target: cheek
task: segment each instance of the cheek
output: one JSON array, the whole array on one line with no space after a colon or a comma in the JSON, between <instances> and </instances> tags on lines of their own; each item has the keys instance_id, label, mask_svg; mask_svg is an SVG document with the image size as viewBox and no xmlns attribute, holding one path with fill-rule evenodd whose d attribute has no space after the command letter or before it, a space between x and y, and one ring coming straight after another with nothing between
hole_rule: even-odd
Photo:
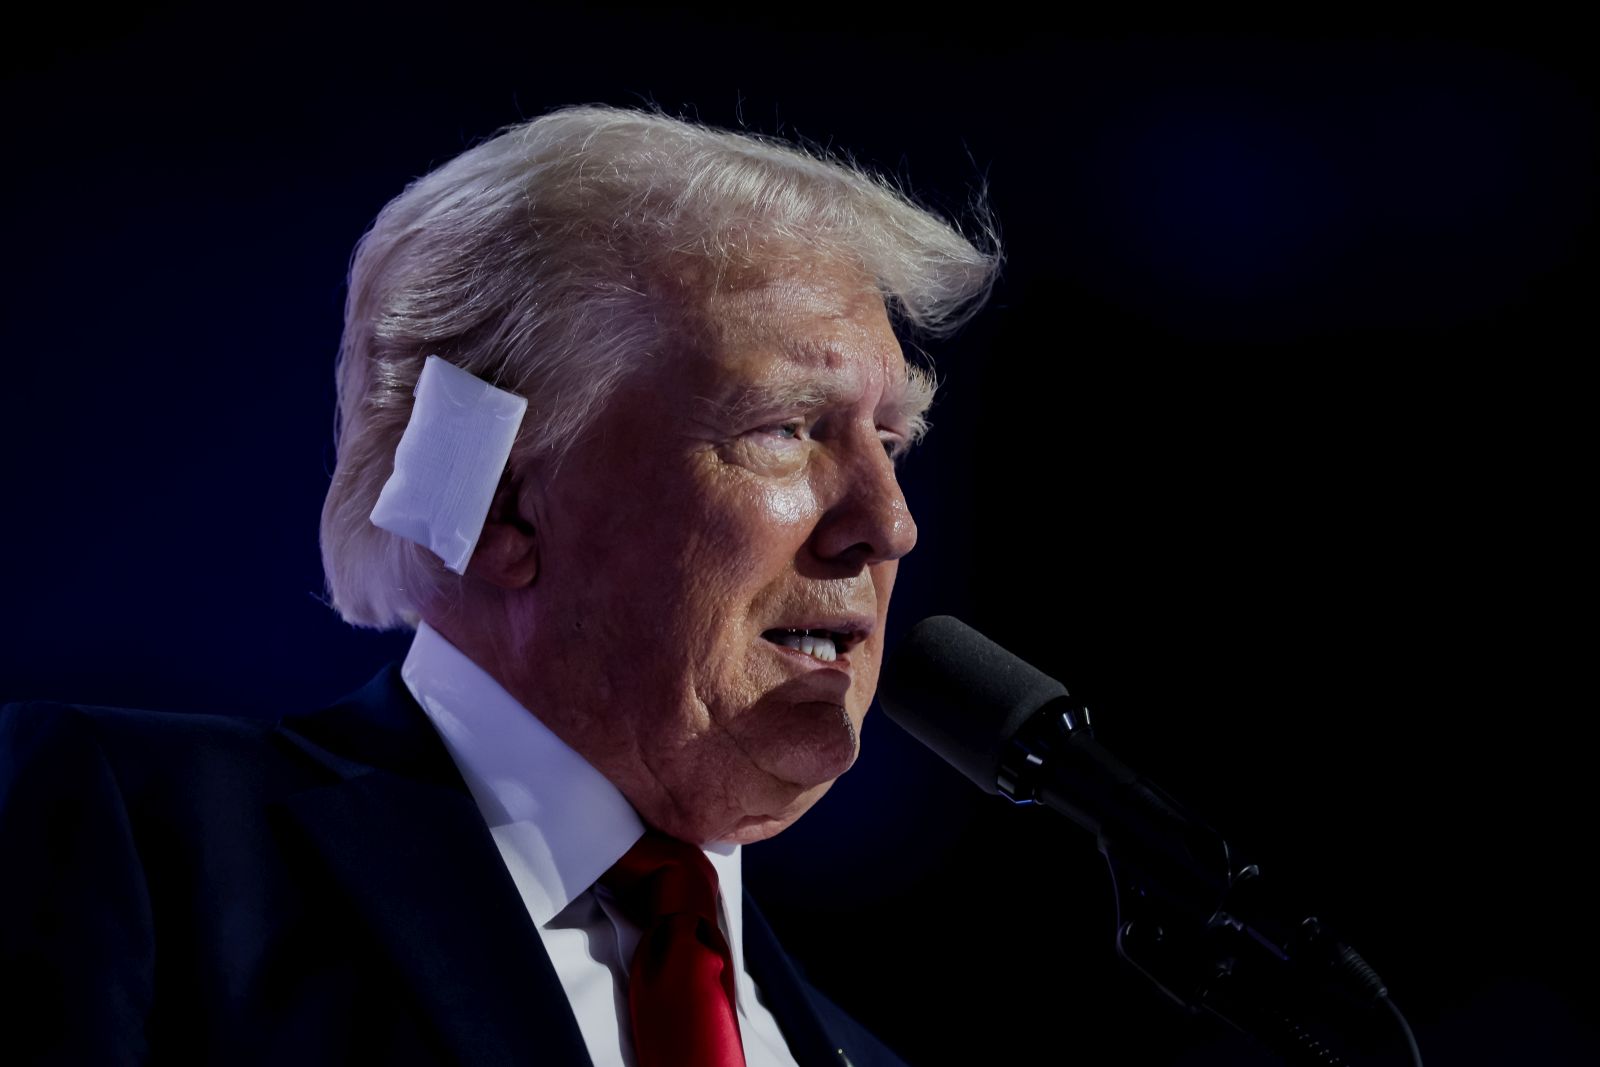
<instances>
[{"instance_id":1,"label":"cheek","mask_svg":"<svg viewBox=\"0 0 1600 1067\"><path fill-rule=\"evenodd\" d=\"M727 485L710 499L688 527L696 533L684 556L689 572L705 575L733 604L723 603L722 608L746 606L759 592L790 571L792 561L816 524L817 498L809 482L798 478L784 481L752 480Z\"/></svg>"},{"instance_id":2,"label":"cheek","mask_svg":"<svg viewBox=\"0 0 1600 1067\"><path fill-rule=\"evenodd\" d=\"M798 530L814 523L817 509L815 494L809 482L799 479L781 484L769 484L761 486L757 494L761 515L777 529Z\"/></svg>"}]
</instances>

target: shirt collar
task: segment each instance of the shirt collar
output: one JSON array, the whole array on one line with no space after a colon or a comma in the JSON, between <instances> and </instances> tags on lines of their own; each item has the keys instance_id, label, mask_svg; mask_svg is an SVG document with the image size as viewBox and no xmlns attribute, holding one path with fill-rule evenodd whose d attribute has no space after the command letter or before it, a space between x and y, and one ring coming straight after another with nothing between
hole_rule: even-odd
<instances>
[{"instance_id":1,"label":"shirt collar","mask_svg":"<svg viewBox=\"0 0 1600 1067\"><path fill-rule=\"evenodd\" d=\"M542 927L593 884L646 832L644 824L619 790L473 661L423 621L419 626L401 671L403 681L436 728L498 844L534 921ZM717 873L729 939L739 966L742 946L740 848L732 844L716 844L704 850Z\"/></svg>"},{"instance_id":2,"label":"shirt collar","mask_svg":"<svg viewBox=\"0 0 1600 1067\"><path fill-rule=\"evenodd\" d=\"M617 788L508 693L500 683L429 626L421 622L402 668L403 680L439 732L497 842L515 848L517 864L508 864L535 922L542 926L591 885L643 835L645 826Z\"/></svg>"},{"instance_id":3,"label":"shirt collar","mask_svg":"<svg viewBox=\"0 0 1600 1067\"><path fill-rule=\"evenodd\" d=\"M734 974L739 977L745 974L742 932L742 895L741 846L727 843L715 843L703 850L716 872L723 911L724 930L730 947ZM739 995L744 997L749 982L737 981Z\"/></svg>"}]
</instances>

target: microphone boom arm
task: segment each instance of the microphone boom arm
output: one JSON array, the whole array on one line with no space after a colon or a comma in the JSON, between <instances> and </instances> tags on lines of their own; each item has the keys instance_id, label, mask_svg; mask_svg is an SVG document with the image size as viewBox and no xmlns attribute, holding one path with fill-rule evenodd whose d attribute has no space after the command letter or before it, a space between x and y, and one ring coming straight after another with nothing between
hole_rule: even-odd
<instances>
[{"instance_id":1,"label":"microphone boom arm","mask_svg":"<svg viewBox=\"0 0 1600 1067\"><path fill-rule=\"evenodd\" d=\"M1204 1011L1269 1046L1290 1063L1325 1067L1368 1062L1372 1024L1370 1007L1387 994L1378 978L1353 951L1327 934L1314 916L1291 928L1273 920L1258 866L1235 864L1227 842L1217 830L1192 816L1162 790L1121 763L1094 740L1089 709L1064 696L1049 703L1018 730L1001 755L998 791L1016 804L1036 803L1092 831L1111 871L1117 907L1117 948L1120 955L1171 999L1192 1012Z\"/></svg>"},{"instance_id":2,"label":"microphone boom arm","mask_svg":"<svg viewBox=\"0 0 1600 1067\"><path fill-rule=\"evenodd\" d=\"M1220 833L1106 751L1095 739L1089 713L1061 684L951 616L919 622L884 668L879 696L889 716L984 790L1060 813L1093 834L1111 869L1117 903L1117 951L1172 999L1194 1012L1206 1011L1262 1041L1291 1063L1335 1067L1340 1064L1381 1062L1367 1054L1384 1042L1373 1030L1399 1020L1415 1064L1422 1062L1414 1041L1378 976L1350 948L1329 934L1317 919L1283 920L1296 913L1269 898L1259 867L1239 862Z\"/></svg>"}]
</instances>

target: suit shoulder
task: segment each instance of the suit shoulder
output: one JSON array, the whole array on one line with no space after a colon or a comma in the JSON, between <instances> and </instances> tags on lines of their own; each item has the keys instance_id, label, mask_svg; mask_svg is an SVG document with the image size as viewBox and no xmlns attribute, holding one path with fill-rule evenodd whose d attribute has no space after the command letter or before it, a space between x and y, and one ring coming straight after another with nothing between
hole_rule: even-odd
<instances>
[{"instance_id":1,"label":"suit shoulder","mask_svg":"<svg viewBox=\"0 0 1600 1067\"><path fill-rule=\"evenodd\" d=\"M195 776L243 786L289 772L300 763L292 749L276 741L277 723L223 715L94 706L45 701L24 701L0 707L0 779L17 776L31 767L64 769L91 764L107 767L127 791L142 792L159 786L178 771L192 786Z\"/></svg>"},{"instance_id":2,"label":"suit shoulder","mask_svg":"<svg viewBox=\"0 0 1600 1067\"><path fill-rule=\"evenodd\" d=\"M42 700L8 702L0 707L0 719L23 731L45 729L60 723L66 729L87 729L94 733L123 734L144 733L161 734L173 738L202 735L257 734L274 726L274 721L222 714L165 711L81 704Z\"/></svg>"},{"instance_id":3,"label":"suit shoulder","mask_svg":"<svg viewBox=\"0 0 1600 1067\"><path fill-rule=\"evenodd\" d=\"M144 747L159 748L163 750L209 748L224 751L258 745L275 730L276 722L215 714L164 711L87 705L35 700L10 703L0 708L0 737L12 744L36 745L90 742L109 751Z\"/></svg>"},{"instance_id":4,"label":"suit shoulder","mask_svg":"<svg viewBox=\"0 0 1600 1067\"><path fill-rule=\"evenodd\" d=\"M7 1051L18 1062L142 1063L145 1050L145 1022L153 997L153 931L150 901L137 845L119 787L85 717L69 706L32 702L0 708L0 865L6 872L0 883L0 980L7 1009Z\"/></svg>"}]
</instances>

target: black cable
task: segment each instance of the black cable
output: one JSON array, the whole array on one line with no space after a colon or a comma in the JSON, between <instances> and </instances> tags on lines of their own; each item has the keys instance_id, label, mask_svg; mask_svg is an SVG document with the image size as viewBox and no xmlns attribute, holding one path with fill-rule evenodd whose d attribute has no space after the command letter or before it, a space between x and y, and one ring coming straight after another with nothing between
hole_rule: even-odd
<instances>
[{"instance_id":1,"label":"black cable","mask_svg":"<svg viewBox=\"0 0 1600 1067\"><path fill-rule=\"evenodd\" d=\"M1419 1047L1410 1026L1401 1012L1388 997L1384 996L1380 999L1389 1009L1398 1023L1406 1039L1415 1067L1422 1067L1423 1063Z\"/></svg>"}]
</instances>

